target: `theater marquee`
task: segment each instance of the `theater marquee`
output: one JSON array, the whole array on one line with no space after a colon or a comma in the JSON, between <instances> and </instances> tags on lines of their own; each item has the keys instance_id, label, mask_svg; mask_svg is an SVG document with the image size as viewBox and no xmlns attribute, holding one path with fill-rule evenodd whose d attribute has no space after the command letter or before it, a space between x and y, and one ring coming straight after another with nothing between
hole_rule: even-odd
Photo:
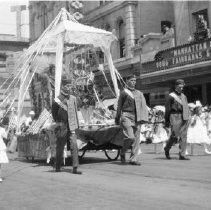
<instances>
[{"instance_id":1,"label":"theater marquee","mask_svg":"<svg viewBox=\"0 0 211 210\"><path fill-rule=\"evenodd\" d=\"M179 66L187 65L188 64L195 63L208 60L211 60L211 39L210 39L203 42L197 43L187 44L180 46L179 46L162 51L158 52L158 60L142 64L144 69L144 72L151 72L160 70L167 69Z\"/></svg>"},{"instance_id":2,"label":"theater marquee","mask_svg":"<svg viewBox=\"0 0 211 210\"><path fill-rule=\"evenodd\" d=\"M173 66L177 64L182 64L184 65L194 61L200 61L204 59L211 58L211 41L206 41L208 42L199 43L188 46L183 47L181 48L177 48L173 50L170 51L170 56L166 58L164 58L160 61L156 62L156 67L159 68L165 67L169 67Z\"/></svg>"}]
</instances>

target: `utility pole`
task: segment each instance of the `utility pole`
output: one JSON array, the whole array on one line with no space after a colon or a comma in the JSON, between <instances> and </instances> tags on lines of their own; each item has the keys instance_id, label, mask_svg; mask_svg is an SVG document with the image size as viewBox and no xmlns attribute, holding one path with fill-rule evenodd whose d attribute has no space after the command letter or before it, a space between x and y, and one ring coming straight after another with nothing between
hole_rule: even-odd
<instances>
[{"instance_id":1,"label":"utility pole","mask_svg":"<svg viewBox=\"0 0 211 210\"><path fill-rule=\"evenodd\" d=\"M21 24L22 26L21 17L21 11L26 10L26 5L18 5L16 6L12 6L11 8L11 12L16 12L16 28L17 38L20 39L21 37Z\"/></svg>"}]
</instances>

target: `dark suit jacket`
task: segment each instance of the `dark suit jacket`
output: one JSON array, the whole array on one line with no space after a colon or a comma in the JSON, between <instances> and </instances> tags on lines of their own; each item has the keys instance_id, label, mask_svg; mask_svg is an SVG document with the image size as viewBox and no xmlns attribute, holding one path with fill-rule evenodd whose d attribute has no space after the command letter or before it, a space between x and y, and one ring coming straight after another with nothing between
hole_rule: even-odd
<instances>
[{"instance_id":1,"label":"dark suit jacket","mask_svg":"<svg viewBox=\"0 0 211 210\"><path fill-rule=\"evenodd\" d=\"M189 120L190 114L190 113L186 96L182 93L180 96L180 97L182 104L181 104L170 95L167 98L165 106L166 109L165 114L165 120L168 125L170 122L170 114L175 113L181 113L183 118L183 120ZM175 91L174 93L178 95Z\"/></svg>"},{"instance_id":2,"label":"dark suit jacket","mask_svg":"<svg viewBox=\"0 0 211 210\"><path fill-rule=\"evenodd\" d=\"M69 130L72 131L76 130L79 126L78 118L77 113L77 109L76 98L70 94L69 99L65 99L61 101L54 101L52 105L52 115L55 122L62 122L68 125Z\"/></svg>"},{"instance_id":3,"label":"dark suit jacket","mask_svg":"<svg viewBox=\"0 0 211 210\"><path fill-rule=\"evenodd\" d=\"M136 121L139 122L143 121L147 122L148 120L148 112L146 103L145 98L142 92L138 90L134 90L133 93L134 98L132 98L123 90L120 94L118 101L118 104L116 118L116 122L118 122L120 118L122 112L127 112L136 113ZM134 104L134 99L135 101L135 107Z\"/></svg>"}]
</instances>

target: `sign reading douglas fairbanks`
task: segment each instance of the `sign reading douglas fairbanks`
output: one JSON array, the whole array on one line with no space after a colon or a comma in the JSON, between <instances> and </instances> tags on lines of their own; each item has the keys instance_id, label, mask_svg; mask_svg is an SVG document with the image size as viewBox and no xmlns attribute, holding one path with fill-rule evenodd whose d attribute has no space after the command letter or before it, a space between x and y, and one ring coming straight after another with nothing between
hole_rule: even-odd
<instances>
[{"instance_id":1,"label":"sign reading douglas fairbanks","mask_svg":"<svg viewBox=\"0 0 211 210\"><path fill-rule=\"evenodd\" d=\"M144 73L160 70L167 69L175 67L203 61L210 60L211 60L211 39L210 39L203 42L197 43L187 44L162 51L158 52L156 56L155 57L155 61L150 62L142 64L144 69Z\"/></svg>"}]
</instances>

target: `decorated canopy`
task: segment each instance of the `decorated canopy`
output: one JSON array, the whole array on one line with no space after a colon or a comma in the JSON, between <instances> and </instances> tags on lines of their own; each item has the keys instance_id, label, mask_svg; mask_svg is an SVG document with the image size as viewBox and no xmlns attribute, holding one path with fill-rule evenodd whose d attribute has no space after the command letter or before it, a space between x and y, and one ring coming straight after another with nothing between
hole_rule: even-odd
<instances>
[{"instance_id":1,"label":"decorated canopy","mask_svg":"<svg viewBox=\"0 0 211 210\"><path fill-rule=\"evenodd\" d=\"M61 84L61 79L63 71L63 58L67 53L76 52L80 50L86 51L92 48L99 48L103 52L109 67L112 81L113 81L114 90L117 98L119 93L116 76L120 77L119 74L115 68L113 64L112 58L110 52L110 47L112 42L116 39L115 35L110 32L100 29L99 29L79 23L63 8L56 17L53 21L43 33L36 42L33 43L23 54L20 58L17 67L17 73L13 81L17 83L20 82L19 96L18 103L18 119L20 119L21 114L23 106L24 99L33 77L35 73L42 73L49 63L55 62L55 97L59 96ZM53 53L55 57L54 56L54 61L48 58L49 53ZM47 65L44 63L47 58Z\"/></svg>"}]
</instances>

